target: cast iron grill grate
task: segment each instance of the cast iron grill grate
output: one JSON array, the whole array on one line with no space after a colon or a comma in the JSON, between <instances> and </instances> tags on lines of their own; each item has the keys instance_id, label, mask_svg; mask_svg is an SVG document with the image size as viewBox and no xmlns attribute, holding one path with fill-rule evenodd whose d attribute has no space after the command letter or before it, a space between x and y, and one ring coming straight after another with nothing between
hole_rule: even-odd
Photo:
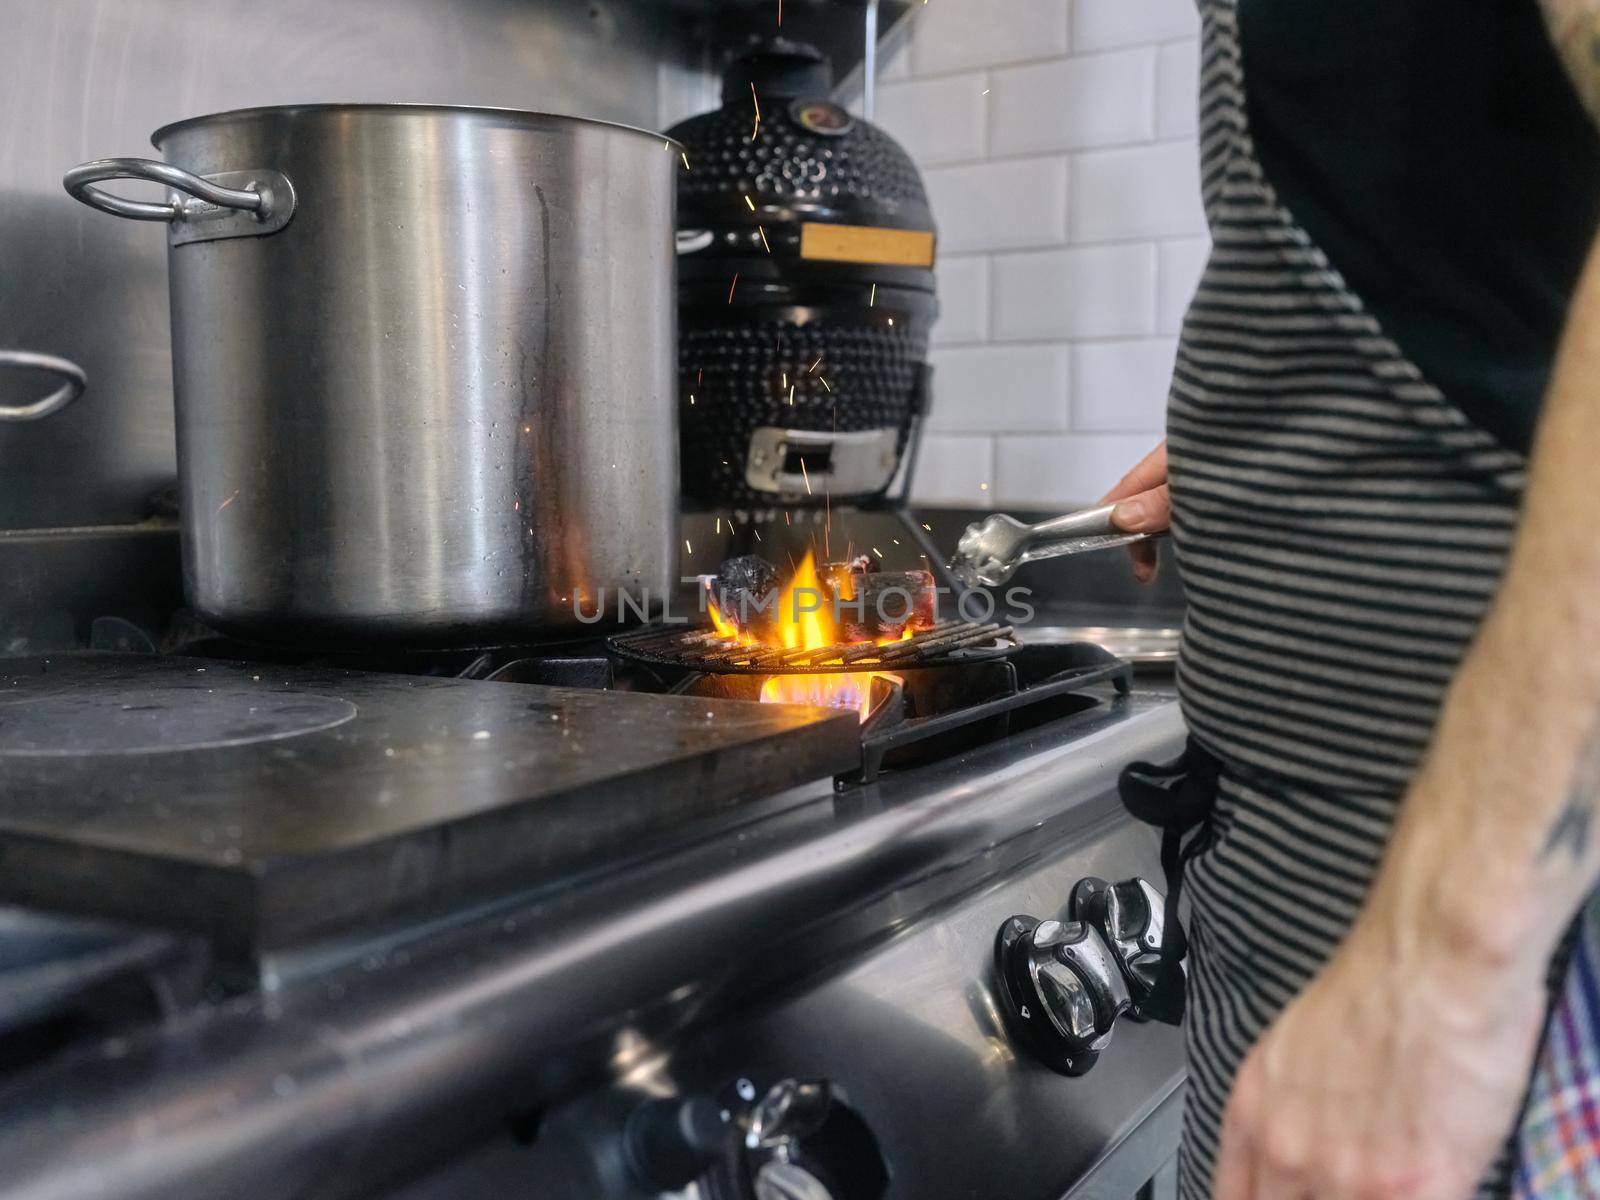
<instances>
[{"instance_id":1,"label":"cast iron grill grate","mask_svg":"<svg viewBox=\"0 0 1600 1200\"><path fill-rule=\"evenodd\" d=\"M870 671L935 666L1003 658L1015 651L1019 644L1010 625L947 619L905 640L885 644L865 643L838 644L814 649L786 649L744 644L710 629L686 626L669 628L656 625L610 638L607 644L613 654L641 664L713 673L763 675Z\"/></svg>"}]
</instances>

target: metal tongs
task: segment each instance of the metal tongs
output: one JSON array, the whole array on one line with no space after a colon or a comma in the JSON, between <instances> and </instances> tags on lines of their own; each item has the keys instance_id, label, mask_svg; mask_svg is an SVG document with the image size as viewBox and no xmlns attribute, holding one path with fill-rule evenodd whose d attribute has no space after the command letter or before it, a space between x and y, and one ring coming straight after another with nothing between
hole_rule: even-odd
<instances>
[{"instance_id":1,"label":"metal tongs","mask_svg":"<svg viewBox=\"0 0 1600 1200\"><path fill-rule=\"evenodd\" d=\"M1151 540L1161 534L1126 532L1115 527L1110 520L1115 505L1108 505L1073 513L1029 526L1000 513L968 527L959 541L957 552L947 565L957 579L971 586L997 587L1008 581L1020 566L1031 562Z\"/></svg>"}]
</instances>

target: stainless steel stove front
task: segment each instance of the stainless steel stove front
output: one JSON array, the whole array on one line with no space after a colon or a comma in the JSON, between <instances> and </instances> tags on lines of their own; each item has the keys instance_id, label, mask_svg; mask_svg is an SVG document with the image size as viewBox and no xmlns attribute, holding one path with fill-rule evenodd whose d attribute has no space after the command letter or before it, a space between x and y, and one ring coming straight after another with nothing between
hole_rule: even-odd
<instances>
[{"instance_id":1,"label":"stainless steel stove front","mask_svg":"<svg viewBox=\"0 0 1600 1200\"><path fill-rule=\"evenodd\" d=\"M739 1122L782 1081L823 1082L866 1135L888 1178L887 1200L1056 1200L1065 1195L1132 1196L1174 1151L1183 1056L1177 1030L1119 1022L1096 1067L1080 1078L1062 1077L1018 1053L996 1013L992 966L996 933L1011 915L1059 916L1081 877L1159 879L1157 834L1123 815L1113 785L1123 762L1175 755L1184 729L1170 694L1104 690L1101 705L941 762L835 793L827 781L794 789L668 850L461 918L452 927L397 930L391 943L263 964L263 990L65 1053L0 1081L0 1199L125 1200L244 1194L263 1200L382 1196L418 1200L506 1195L569 1200L632 1200L671 1193L641 1185L623 1150L630 1118L652 1099L708 1098ZM750 1179L678 1188L698 1200L822 1199L791 1171L775 1168L758 1191ZM816 1131L798 1129L797 1154L830 1152L800 1144ZM829 1200L853 1200L854 1175Z\"/></svg>"},{"instance_id":2,"label":"stainless steel stove front","mask_svg":"<svg viewBox=\"0 0 1600 1200\"><path fill-rule=\"evenodd\" d=\"M901 919L886 919L876 945L845 968L816 975L799 995L742 997L742 1015L670 1043L619 1030L609 1085L551 1110L529 1115L524 1145L505 1137L397 1195L397 1200L507 1194L518 1185L550 1200L635 1200L668 1194L695 1200L850 1200L881 1195L888 1200L1134 1200L1172 1196L1184 1080L1181 1031L1163 1025L1120 1022L1096 1065L1080 1078L1068 1078L1029 1058L1010 1037L997 1005L993 965L996 932L1015 913L1062 916L1074 885L1085 876L1161 878L1157 835L1109 806L1035 860L1003 869L989 882L931 914L908 902ZM699 1098L742 1129L752 1108L784 1081L825 1083L871 1133L872 1149L820 1147L836 1174L822 1190L772 1177L757 1187L756 1173L772 1154L749 1154L742 1173L724 1164L671 1193L647 1185L653 1164L670 1180L674 1163L641 1161L627 1134L654 1103L681 1122L686 1099ZM889 1180L886 1192L873 1189L881 1166ZM801 1137L799 1155L819 1153Z\"/></svg>"}]
</instances>

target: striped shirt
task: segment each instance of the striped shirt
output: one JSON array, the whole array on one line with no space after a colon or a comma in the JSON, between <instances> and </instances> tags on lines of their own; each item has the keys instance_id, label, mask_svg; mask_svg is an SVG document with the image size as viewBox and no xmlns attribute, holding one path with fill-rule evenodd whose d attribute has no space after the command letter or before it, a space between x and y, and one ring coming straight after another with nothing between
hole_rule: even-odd
<instances>
[{"instance_id":1,"label":"striped shirt","mask_svg":"<svg viewBox=\"0 0 1600 1200\"><path fill-rule=\"evenodd\" d=\"M1225 764L1209 843L1187 869L1191 911L1188 1026L1190 1075L1180 1187L1184 1200L1207 1200L1221 1121L1235 1073L1253 1042L1328 959L1357 915L1388 839L1399 803L1431 736L1442 698L1497 589L1516 527L1525 477L1524 458L1470 422L1404 355L1278 198L1258 163L1247 122L1235 0L1203 0L1201 175L1214 248L1183 329L1167 419L1175 543L1189 601L1178 673L1184 712L1194 737ZM1484 1184L1483 1195L1505 1195L1512 1167L1509 1153ZM1546 1196L1600 1194L1559 1188Z\"/></svg>"}]
</instances>

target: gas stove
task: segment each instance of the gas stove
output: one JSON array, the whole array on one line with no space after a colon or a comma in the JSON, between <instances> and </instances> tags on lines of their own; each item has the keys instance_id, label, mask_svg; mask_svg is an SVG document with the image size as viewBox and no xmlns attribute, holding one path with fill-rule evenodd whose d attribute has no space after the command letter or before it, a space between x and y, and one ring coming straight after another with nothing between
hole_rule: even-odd
<instances>
[{"instance_id":1,"label":"gas stove","mask_svg":"<svg viewBox=\"0 0 1600 1200\"><path fill-rule=\"evenodd\" d=\"M747 702L762 674L639 660L603 643L372 658L270 654L208 638L189 641L185 655L91 654L0 661L0 904L0 1197L205 1195L449 1197L530 1194L566 1200L671 1196L859 1198L1134 1196L1174 1153L1182 1076L1180 1034L1106 1008L1127 989L1107 966L1082 1030L1045 970L1042 994L1021 995L995 952L1022 917L1043 954L1065 925L1094 940L1070 907L1080 880L1160 880L1157 835L1122 816L1113 784L1123 762L1175 755L1184 734L1170 688L1140 680L1093 646L1026 646L898 668L868 715ZM1059 1056L1076 1033L1093 1055Z\"/></svg>"}]
</instances>

